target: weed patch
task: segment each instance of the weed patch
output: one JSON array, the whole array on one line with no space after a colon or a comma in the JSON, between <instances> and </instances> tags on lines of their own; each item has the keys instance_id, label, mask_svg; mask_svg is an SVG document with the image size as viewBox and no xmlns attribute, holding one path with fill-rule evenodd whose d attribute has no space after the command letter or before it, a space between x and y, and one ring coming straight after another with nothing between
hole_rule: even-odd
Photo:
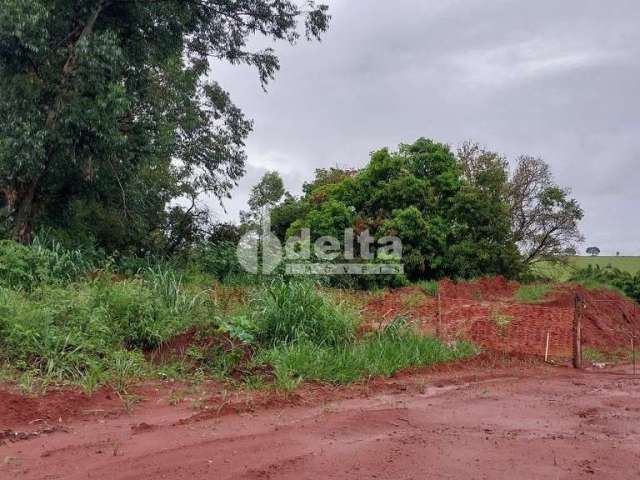
<instances>
[{"instance_id":1,"label":"weed patch","mask_svg":"<svg viewBox=\"0 0 640 480\"><path fill-rule=\"evenodd\" d=\"M543 300L549 293L552 289L551 285L545 284L532 284L528 285L522 285L518 290L515 295L515 301L522 303L537 303Z\"/></svg>"},{"instance_id":2,"label":"weed patch","mask_svg":"<svg viewBox=\"0 0 640 480\"><path fill-rule=\"evenodd\" d=\"M465 358L474 354L476 350L471 344L464 342L448 347L436 339L423 336L408 328L403 328L397 331L388 330L370 335L356 342L332 348L325 345L317 345L307 342L301 342L277 347L262 353L258 360L270 363L273 367L278 387L285 389L294 388L302 381L315 381L339 384L345 384L373 376L389 376L407 367L424 366Z\"/></svg>"},{"instance_id":3,"label":"weed patch","mask_svg":"<svg viewBox=\"0 0 640 480\"><path fill-rule=\"evenodd\" d=\"M272 346L302 341L320 345L329 345L334 346L354 339L356 326L355 315L345 304L336 304L326 295L317 290L312 283L304 281L277 281L260 292L251 302L251 318L255 327L255 338L260 343Z\"/></svg>"}]
</instances>

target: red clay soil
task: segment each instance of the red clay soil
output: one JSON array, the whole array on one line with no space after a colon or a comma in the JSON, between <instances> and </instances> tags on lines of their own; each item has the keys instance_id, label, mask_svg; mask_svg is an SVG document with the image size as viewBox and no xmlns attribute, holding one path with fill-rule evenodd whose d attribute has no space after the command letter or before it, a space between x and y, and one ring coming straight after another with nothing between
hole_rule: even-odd
<instances>
[{"instance_id":1,"label":"red clay soil","mask_svg":"<svg viewBox=\"0 0 640 480\"><path fill-rule=\"evenodd\" d=\"M443 337L451 339L467 339L486 348L508 352L544 356L547 352L551 358L565 359L571 357L572 351L576 293L585 301L582 313L582 330L583 346L606 352L614 352L621 349L630 350L630 336L640 334L640 310L637 304L615 292L607 290L587 290L576 285L558 287L539 303L533 304L516 303L514 296L519 287L518 283L498 278L483 278L474 282L456 283L446 280L439 284L440 300L427 296L420 288L410 287L393 290L371 301L365 308L365 330L381 329L399 315L405 316L413 320L424 333L435 334L440 323ZM549 339L547 350L547 335Z\"/></svg>"},{"instance_id":2,"label":"red clay soil","mask_svg":"<svg viewBox=\"0 0 640 480\"><path fill-rule=\"evenodd\" d=\"M557 367L521 364L485 369L473 364L444 372L413 373L377 383L333 390L318 386L299 391L293 403L283 401L247 414L205 415L183 403L169 407L162 398L150 398L130 414L93 422L73 421L64 430L0 445L0 479L190 479L317 479L370 478L389 479L456 478L528 479L637 478L640 474L640 378L630 376L627 370L576 371ZM219 407L217 400L211 405L209 410ZM314 389L322 391L315 398Z\"/></svg>"},{"instance_id":3,"label":"red clay soil","mask_svg":"<svg viewBox=\"0 0 640 480\"><path fill-rule=\"evenodd\" d=\"M517 282L506 280L504 277L498 276L496 277L485 277L469 282L463 282L457 283L450 280L444 280L439 283L439 291L442 297L472 300L481 300L492 301L510 299L514 296L520 286Z\"/></svg>"},{"instance_id":4,"label":"red clay soil","mask_svg":"<svg viewBox=\"0 0 640 480\"><path fill-rule=\"evenodd\" d=\"M42 396L25 396L17 393L4 390L0 390L0 432L18 426L34 425L33 429L42 424L55 424L64 422L82 415L90 411L108 412L121 410L122 400L114 393L105 388L92 395L87 395L83 393L71 390L63 390L50 392Z\"/></svg>"}]
</instances>

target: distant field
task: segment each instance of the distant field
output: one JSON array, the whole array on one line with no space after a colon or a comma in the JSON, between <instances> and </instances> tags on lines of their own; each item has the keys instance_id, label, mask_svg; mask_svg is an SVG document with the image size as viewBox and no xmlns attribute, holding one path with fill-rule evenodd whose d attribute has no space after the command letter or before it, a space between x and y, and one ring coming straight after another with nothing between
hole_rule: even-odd
<instances>
[{"instance_id":1,"label":"distant field","mask_svg":"<svg viewBox=\"0 0 640 480\"><path fill-rule=\"evenodd\" d=\"M570 278L574 269L579 268L585 268L589 265L598 265L602 267L610 266L634 273L640 271L640 256L599 256L595 257L589 256L575 256L570 258L568 265L554 265L549 263L543 262L535 267L535 271L560 281L565 281Z\"/></svg>"}]
</instances>

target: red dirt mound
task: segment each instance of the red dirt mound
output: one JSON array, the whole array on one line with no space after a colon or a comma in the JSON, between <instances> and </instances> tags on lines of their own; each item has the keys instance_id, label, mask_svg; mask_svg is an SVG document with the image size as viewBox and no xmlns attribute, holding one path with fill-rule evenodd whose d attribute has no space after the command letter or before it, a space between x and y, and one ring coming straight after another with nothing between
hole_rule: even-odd
<instances>
[{"instance_id":1,"label":"red dirt mound","mask_svg":"<svg viewBox=\"0 0 640 480\"><path fill-rule=\"evenodd\" d=\"M640 335L640 306L636 303L617 292L605 289L588 290L580 286L571 285L558 288L547 305L554 305L569 308L575 308L576 294L580 297L583 303L583 344L607 352L613 352L619 349L630 349L631 337Z\"/></svg>"},{"instance_id":2,"label":"red dirt mound","mask_svg":"<svg viewBox=\"0 0 640 480\"><path fill-rule=\"evenodd\" d=\"M399 315L407 316L417 322L422 332L435 334L440 324L443 337L449 339L463 338L490 349L514 353L544 356L547 351L551 357L570 358L572 351L576 295L584 300L582 339L584 346L607 352L630 348L631 336L640 334L640 310L637 304L617 293L609 290L591 291L577 285L558 286L543 302L535 304L518 303L513 298L520 285L516 282L510 282L501 277L483 279L467 283L455 283L447 279L439 283L440 300L430 297L417 287L408 287L390 291L370 302L365 308L365 330L381 329Z\"/></svg>"},{"instance_id":3,"label":"red dirt mound","mask_svg":"<svg viewBox=\"0 0 640 480\"><path fill-rule=\"evenodd\" d=\"M89 395L75 391L53 391L39 397L31 397L7 391L0 390L0 431L29 424L33 425L45 423L58 423L61 418L63 423L70 418L86 414L101 412L106 414L110 411L120 410L122 406L121 400L106 387L93 394Z\"/></svg>"},{"instance_id":4,"label":"red dirt mound","mask_svg":"<svg viewBox=\"0 0 640 480\"><path fill-rule=\"evenodd\" d=\"M230 335L211 328L200 328L194 327L186 332L178 335L161 344L158 348L145 354L148 360L157 364L166 363L172 361L181 361L195 368L200 367L211 367L221 363L224 355L224 362L229 370L227 374L237 379L250 374L259 374L265 377L271 377L273 373L269 367L257 367L249 364L254 354L254 347L245 343L233 339ZM188 354L193 348L195 355Z\"/></svg>"},{"instance_id":5,"label":"red dirt mound","mask_svg":"<svg viewBox=\"0 0 640 480\"><path fill-rule=\"evenodd\" d=\"M500 275L496 277L485 277L469 282L463 282L457 283L447 279L444 280L439 283L439 290L441 297L474 300L478 301L483 300L499 300L512 299L520 286L517 282L509 281Z\"/></svg>"}]
</instances>

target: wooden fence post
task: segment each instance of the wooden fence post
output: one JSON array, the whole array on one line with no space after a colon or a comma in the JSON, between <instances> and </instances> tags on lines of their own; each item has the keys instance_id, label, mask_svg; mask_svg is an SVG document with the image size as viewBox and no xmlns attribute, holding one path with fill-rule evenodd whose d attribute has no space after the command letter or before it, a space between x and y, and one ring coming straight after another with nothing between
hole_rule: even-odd
<instances>
[{"instance_id":1,"label":"wooden fence post","mask_svg":"<svg viewBox=\"0 0 640 480\"><path fill-rule=\"evenodd\" d=\"M576 293L575 302L574 320L573 329L573 366L577 369L582 369L582 344L581 337L582 319L584 308L584 303L580 295Z\"/></svg>"},{"instance_id":2,"label":"wooden fence post","mask_svg":"<svg viewBox=\"0 0 640 480\"><path fill-rule=\"evenodd\" d=\"M439 290L438 288L437 297L437 316L436 335L439 339L443 340L444 338L442 330L442 322L441 299L441 295Z\"/></svg>"}]
</instances>

